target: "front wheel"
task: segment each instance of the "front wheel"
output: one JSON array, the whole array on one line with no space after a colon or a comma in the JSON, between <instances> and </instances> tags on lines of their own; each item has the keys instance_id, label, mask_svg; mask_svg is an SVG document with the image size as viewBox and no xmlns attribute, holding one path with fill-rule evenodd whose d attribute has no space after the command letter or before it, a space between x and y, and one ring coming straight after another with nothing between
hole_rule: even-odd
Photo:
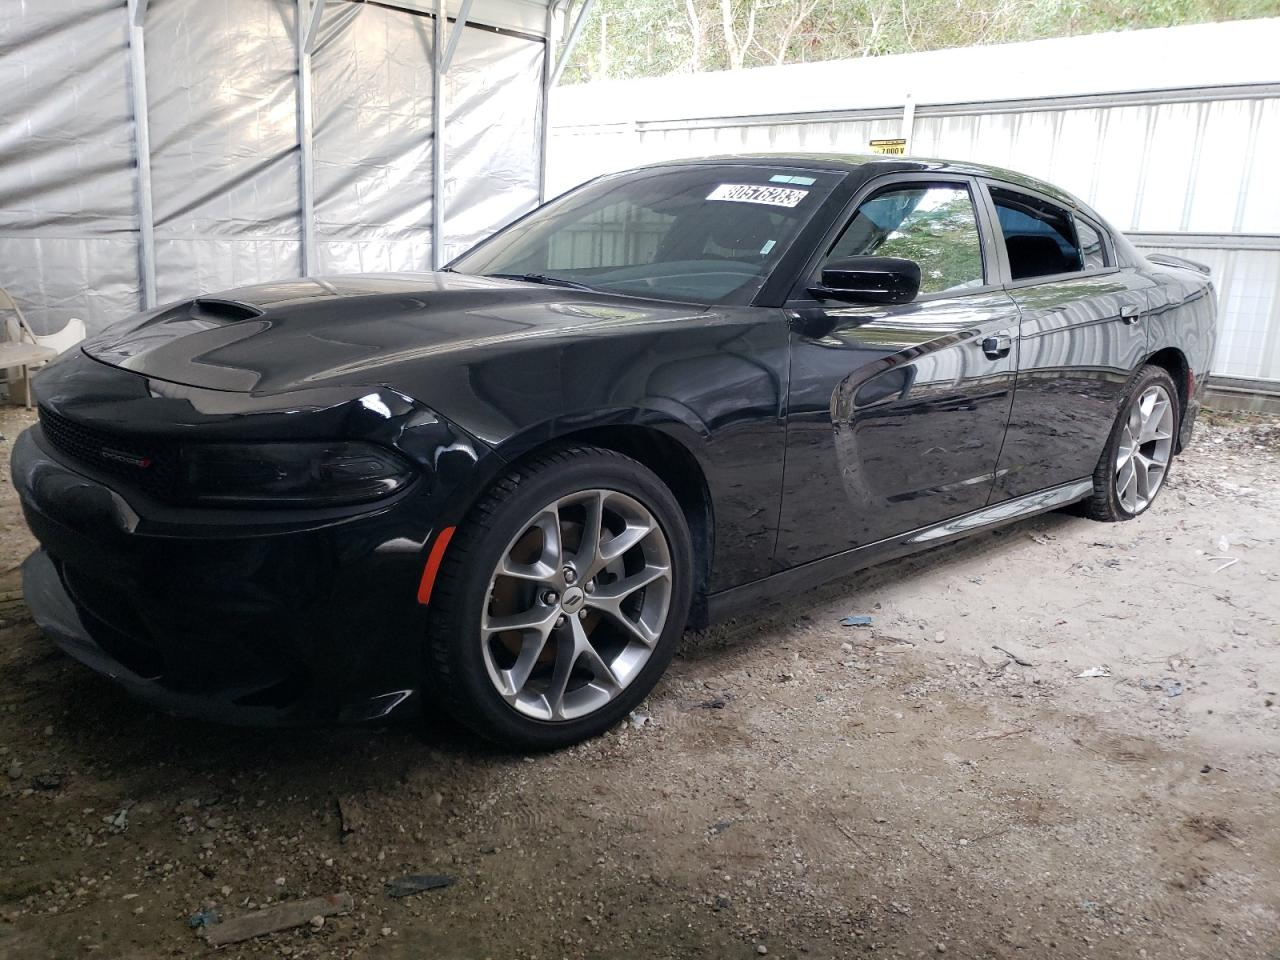
<instances>
[{"instance_id":1,"label":"front wheel","mask_svg":"<svg viewBox=\"0 0 1280 960\"><path fill-rule=\"evenodd\" d=\"M456 716L484 736L517 748L547 749L565 746L601 733L623 718L649 693L669 663L685 624L691 593L691 543L683 513L666 485L643 465L611 450L574 446L539 456L510 471L481 498L449 545L432 595L428 647L437 689Z\"/></svg>"},{"instance_id":2,"label":"front wheel","mask_svg":"<svg viewBox=\"0 0 1280 960\"><path fill-rule=\"evenodd\" d=\"M1148 509L1163 486L1171 465L1174 453L1179 419L1178 391L1168 373L1160 367L1148 365L1140 369L1133 379L1125 402L1120 411L1094 475L1094 494L1087 503L1087 514L1094 519L1109 522L1132 519Z\"/></svg>"}]
</instances>

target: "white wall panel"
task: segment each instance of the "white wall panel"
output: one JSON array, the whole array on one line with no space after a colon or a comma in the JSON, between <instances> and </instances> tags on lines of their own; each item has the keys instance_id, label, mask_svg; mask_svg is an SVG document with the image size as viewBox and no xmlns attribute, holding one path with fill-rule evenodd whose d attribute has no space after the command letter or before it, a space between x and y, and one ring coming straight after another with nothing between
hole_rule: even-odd
<instances>
[{"instance_id":1,"label":"white wall panel","mask_svg":"<svg viewBox=\"0 0 1280 960\"><path fill-rule=\"evenodd\" d=\"M1212 369L1215 374L1245 378L1280 380L1280 250L1238 250L1184 246L1149 246L1139 241L1139 249L1145 253L1169 253L1203 263L1210 267L1217 292L1220 318L1219 334Z\"/></svg>"},{"instance_id":2,"label":"white wall panel","mask_svg":"<svg viewBox=\"0 0 1280 960\"><path fill-rule=\"evenodd\" d=\"M296 10L293 0L211 0L195 5L178 0L156 0L149 4L147 27L147 74L156 252L157 294L161 303L204 292L296 274L300 260L296 105L293 21Z\"/></svg>"},{"instance_id":3,"label":"white wall panel","mask_svg":"<svg viewBox=\"0 0 1280 960\"><path fill-rule=\"evenodd\" d=\"M150 152L157 287L160 301L301 274L301 181L298 116L297 0L149 0L144 28ZM140 208L129 69L129 12L124 0L0 0L0 283L18 297L37 332L49 332L77 315L94 331L141 308L139 265ZM433 1L408 11L381 4L329 0L312 58L317 251L320 268L336 272L429 269L431 263L432 163ZM446 81L446 234L453 249L468 245L536 203L543 118L541 104L546 4L535 0L475 0Z\"/></svg>"},{"instance_id":4,"label":"white wall panel","mask_svg":"<svg viewBox=\"0 0 1280 960\"><path fill-rule=\"evenodd\" d=\"M1243 184L1238 203L1237 223L1232 232L1255 233L1280 233L1280 144L1280 99L1273 98L1249 101L1253 115L1251 136L1243 148L1248 157L1249 177Z\"/></svg>"},{"instance_id":5,"label":"white wall panel","mask_svg":"<svg viewBox=\"0 0 1280 960\"><path fill-rule=\"evenodd\" d=\"M462 34L451 71L446 75L445 182L446 222L443 263L538 204L538 153L528 148L537 142L541 123L542 46L524 39L471 28Z\"/></svg>"},{"instance_id":6,"label":"white wall panel","mask_svg":"<svg viewBox=\"0 0 1280 960\"><path fill-rule=\"evenodd\" d=\"M137 307L139 275L133 170L133 132L128 89L126 19L122 4L117 11L97 0L61 0L57 3L0 3L0 283L23 305L24 313L38 334L53 332L75 315L96 327Z\"/></svg>"}]
</instances>

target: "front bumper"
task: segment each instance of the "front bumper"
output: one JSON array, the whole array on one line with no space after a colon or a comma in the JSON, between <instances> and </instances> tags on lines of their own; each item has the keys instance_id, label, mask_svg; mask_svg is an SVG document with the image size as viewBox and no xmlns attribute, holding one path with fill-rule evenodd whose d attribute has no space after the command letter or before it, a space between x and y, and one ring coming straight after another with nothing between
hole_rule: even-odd
<instances>
[{"instance_id":1,"label":"front bumper","mask_svg":"<svg viewBox=\"0 0 1280 960\"><path fill-rule=\"evenodd\" d=\"M243 517L213 510L188 511L180 518L145 510L146 498L126 498L103 478L90 476L49 448L37 425L17 438L12 457L13 479L27 522L42 547L24 563L24 592L35 621L65 652L166 712L224 722L254 725L366 720L420 709L426 610L415 598L437 511L431 491L421 482L401 496L354 516L308 519L296 513L275 517L272 525L246 526Z\"/></svg>"}]
</instances>

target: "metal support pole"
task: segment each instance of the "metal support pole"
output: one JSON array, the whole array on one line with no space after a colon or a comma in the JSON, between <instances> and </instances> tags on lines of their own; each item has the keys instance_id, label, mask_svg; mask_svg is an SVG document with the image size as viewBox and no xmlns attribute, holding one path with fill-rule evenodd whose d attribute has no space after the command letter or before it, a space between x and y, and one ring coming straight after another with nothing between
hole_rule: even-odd
<instances>
[{"instance_id":1,"label":"metal support pole","mask_svg":"<svg viewBox=\"0 0 1280 960\"><path fill-rule=\"evenodd\" d=\"M568 35L565 46L556 65L550 81L552 88L557 83L580 38L581 31L594 4L594 0L583 0L583 3Z\"/></svg>"},{"instance_id":2,"label":"metal support pole","mask_svg":"<svg viewBox=\"0 0 1280 960\"><path fill-rule=\"evenodd\" d=\"M915 103L913 97L909 96L905 100L901 124L900 137L906 141L904 145L904 154L910 154L915 114Z\"/></svg>"},{"instance_id":3,"label":"metal support pole","mask_svg":"<svg viewBox=\"0 0 1280 960\"><path fill-rule=\"evenodd\" d=\"M308 55L314 52L326 0L313 0L309 15L307 15L300 5L298 22L300 27L305 23L305 33L301 34L299 42L300 49Z\"/></svg>"},{"instance_id":4,"label":"metal support pole","mask_svg":"<svg viewBox=\"0 0 1280 960\"><path fill-rule=\"evenodd\" d=\"M445 124L444 99L444 77L442 69L444 32L446 20L445 0L436 0L433 36L433 53L434 65L432 83L432 187L433 195L432 218L432 268L438 271L443 264L444 228L444 149L443 136Z\"/></svg>"},{"instance_id":5,"label":"metal support pole","mask_svg":"<svg viewBox=\"0 0 1280 960\"><path fill-rule=\"evenodd\" d=\"M315 207L313 121L311 78L311 50L314 45L313 25L318 24L319 14L324 5L324 0L298 0L296 35L298 61L297 110L298 135L300 150L300 213L301 271L303 276L313 276L318 270L315 237Z\"/></svg>"},{"instance_id":6,"label":"metal support pole","mask_svg":"<svg viewBox=\"0 0 1280 960\"><path fill-rule=\"evenodd\" d=\"M154 229L145 58L143 22L146 4L145 0L128 0L129 30L129 64L132 107L134 123L139 233L139 255L143 308L151 310L157 303Z\"/></svg>"},{"instance_id":7,"label":"metal support pole","mask_svg":"<svg viewBox=\"0 0 1280 960\"><path fill-rule=\"evenodd\" d=\"M539 149L539 184L538 195L540 204L547 201L547 166L550 123L550 96L554 57L557 43L555 34L556 18L555 12L557 3L553 0L547 4L545 23L544 59L542 78L541 103L541 121Z\"/></svg>"},{"instance_id":8,"label":"metal support pole","mask_svg":"<svg viewBox=\"0 0 1280 960\"><path fill-rule=\"evenodd\" d=\"M442 58L442 73L446 75L450 68L455 51L463 31L468 21L473 0L462 0L458 13Z\"/></svg>"}]
</instances>

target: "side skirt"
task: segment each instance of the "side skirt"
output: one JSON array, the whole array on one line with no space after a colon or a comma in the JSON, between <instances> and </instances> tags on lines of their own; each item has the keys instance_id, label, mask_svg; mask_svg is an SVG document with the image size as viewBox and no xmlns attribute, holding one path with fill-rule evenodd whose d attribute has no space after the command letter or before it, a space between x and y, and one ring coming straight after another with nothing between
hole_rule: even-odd
<instances>
[{"instance_id":1,"label":"side skirt","mask_svg":"<svg viewBox=\"0 0 1280 960\"><path fill-rule=\"evenodd\" d=\"M873 565L947 543L978 531L992 528L1056 509L1088 497L1093 489L1092 479L1081 479L999 503L941 523L921 528L782 571L765 578L719 592L708 597L708 620L713 623L733 617L752 605L798 593Z\"/></svg>"}]
</instances>

